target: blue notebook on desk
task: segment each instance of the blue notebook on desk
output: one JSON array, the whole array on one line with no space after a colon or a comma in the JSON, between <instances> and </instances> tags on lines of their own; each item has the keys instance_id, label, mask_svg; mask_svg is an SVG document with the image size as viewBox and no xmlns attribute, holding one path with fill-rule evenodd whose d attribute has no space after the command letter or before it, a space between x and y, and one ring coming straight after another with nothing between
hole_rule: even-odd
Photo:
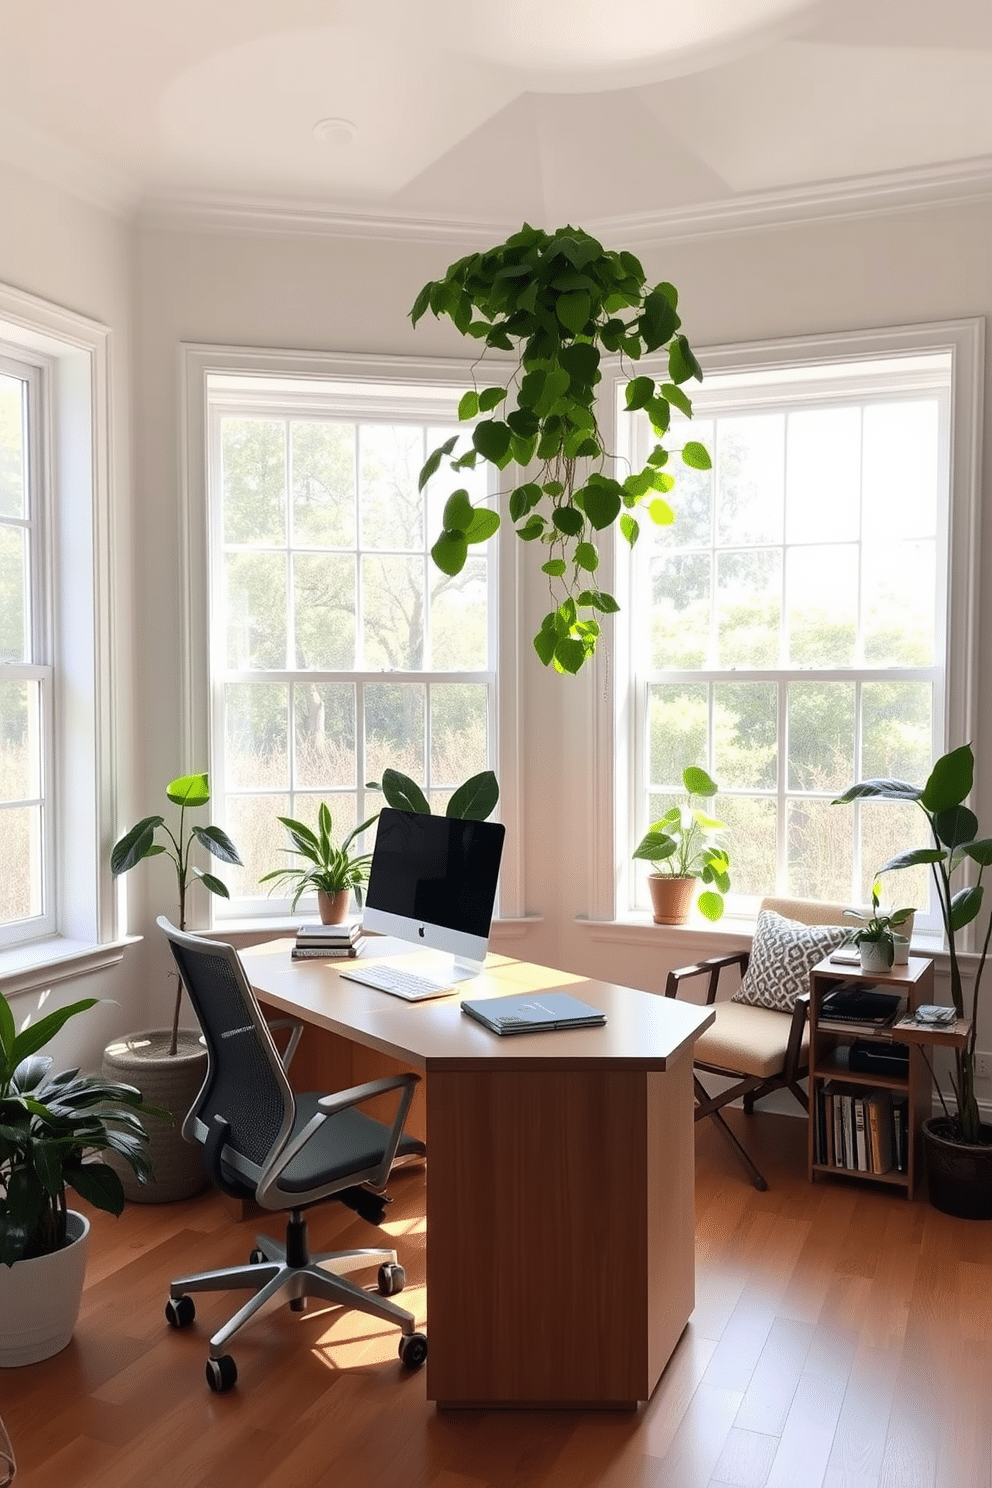
<instances>
[{"instance_id":1,"label":"blue notebook on desk","mask_svg":"<svg viewBox=\"0 0 992 1488\"><path fill-rule=\"evenodd\" d=\"M530 993L462 1002L462 1011L499 1035L600 1026L606 1023L606 1014L565 993L552 992L541 994Z\"/></svg>"}]
</instances>

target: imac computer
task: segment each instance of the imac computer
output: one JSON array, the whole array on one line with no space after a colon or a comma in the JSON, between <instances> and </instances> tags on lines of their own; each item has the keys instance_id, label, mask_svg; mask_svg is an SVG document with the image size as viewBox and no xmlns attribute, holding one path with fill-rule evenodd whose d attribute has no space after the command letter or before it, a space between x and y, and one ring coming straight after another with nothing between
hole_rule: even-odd
<instances>
[{"instance_id":1,"label":"imac computer","mask_svg":"<svg viewBox=\"0 0 992 1488\"><path fill-rule=\"evenodd\" d=\"M432 991L422 990L420 996L435 995L452 984L479 975L485 959L495 900L505 829L503 824L385 808L380 812L362 919L363 930L389 935L445 955L424 958L424 972ZM359 963L341 974L395 992L370 976L377 968L362 969Z\"/></svg>"}]
</instances>

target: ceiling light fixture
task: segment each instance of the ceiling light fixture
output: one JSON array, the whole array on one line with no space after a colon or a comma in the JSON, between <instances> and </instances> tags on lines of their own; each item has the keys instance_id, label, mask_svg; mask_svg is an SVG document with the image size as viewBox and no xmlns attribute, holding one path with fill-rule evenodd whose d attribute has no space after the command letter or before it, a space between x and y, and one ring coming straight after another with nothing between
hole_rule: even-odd
<instances>
[{"instance_id":1,"label":"ceiling light fixture","mask_svg":"<svg viewBox=\"0 0 992 1488\"><path fill-rule=\"evenodd\" d=\"M313 127L313 133L315 138L322 143L339 147L344 147L352 143L357 134L357 126L348 119L329 117L317 121Z\"/></svg>"}]
</instances>

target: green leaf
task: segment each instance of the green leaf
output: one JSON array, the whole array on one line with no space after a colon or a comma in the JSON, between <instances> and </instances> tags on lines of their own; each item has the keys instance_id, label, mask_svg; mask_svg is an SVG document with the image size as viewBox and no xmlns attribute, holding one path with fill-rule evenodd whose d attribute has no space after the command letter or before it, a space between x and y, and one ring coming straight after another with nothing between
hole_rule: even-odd
<instances>
[{"instance_id":1,"label":"green leaf","mask_svg":"<svg viewBox=\"0 0 992 1488\"><path fill-rule=\"evenodd\" d=\"M582 641L571 637L566 637L557 641L554 648L553 657L556 669L571 675L577 674L585 660L586 649Z\"/></svg>"},{"instance_id":2,"label":"green leaf","mask_svg":"<svg viewBox=\"0 0 992 1488\"><path fill-rule=\"evenodd\" d=\"M639 536L640 528L637 520L627 513L623 513L620 518L620 530L630 546L633 547Z\"/></svg>"},{"instance_id":3,"label":"green leaf","mask_svg":"<svg viewBox=\"0 0 992 1488\"><path fill-rule=\"evenodd\" d=\"M177 778L169 783L166 789L167 798L176 805L193 808L208 804L210 797L207 773L198 773Z\"/></svg>"},{"instance_id":4,"label":"green leaf","mask_svg":"<svg viewBox=\"0 0 992 1488\"><path fill-rule=\"evenodd\" d=\"M227 863L241 865L242 861L235 846L227 834L219 826L193 826L192 832L196 839L214 856Z\"/></svg>"},{"instance_id":5,"label":"green leaf","mask_svg":"<svg viewBox=\"0 0 992 1488\"><path fill-rule=\"evenodd\" d=\"M228 889L224 883L213 875L194 867L193 873L211 893L226 899L230 897Z\"/></svg>"},{"instance_id":6,"label":"green leaf","mask_svg":"<svg viewBox=\"0 0 992 1488\"><path fill-rule=\"evenodd\" d=\"M442 526L445 531L451 533L466 533L474 517L474 509L466 489L460 488L449 497L444 506L442 517Z\"/></svg>"},{"instance_id":7,"label":"green leaf","mask_svg":"<svg viewBox=\"0 0 992 1488\"><path fill-rule=\"evenodd\" d=\"M978 885L964 887L954 895L951 901L951 911L950 920L952 930L957 931L976 919L981 910L983 898L983 887Z\"/></svg>"},{"instance_id":8,"label":"green leaf","mask_svg":"<svg viewBox=\"0 0 992 1488\"><path fill-rule=\"evenodd\" d=\"M631 410L645 408L655 393L655 382L653 378L646 376L638 376L628 383L625 391L626 409Z\"/></svg>"},{"instance_id":9,"label":"green leaf","mask_svg":"<svg viewBox=\"0 0 992 1488\"><path fill-rule=\"evenodd\" d=\"M600 353L597 347L589 342L573 342L562 347L558 355L559 365L565 369L573 384L591 387L600 380Z\"/></svg>"},{"instance_id":10,"label":"green leaf","mask_svg":"<svg viewBox=\"0 0 992 1488\"><path fill-rule=\"evenodd\" d=\"M678 386L692 377L702 381L702 371L684 335L677 335L669 348L669 371L672 382Z\"/></svg>"},{"instance_id":11,"label":"green leaf","mask_svg":"<svg viewBox=\"0 0 992 1488\"><path fill-rule=\"evenodd\" d=\"M717 785L703 768L696 766L689 766L683 772L683 785L688 793L706 798L711 797L717 793L718 789ZM722 826L722 823L711 823L712 826Z\"/></svg>"},{"instance_id":12,"label":"green leaf","mask_svg":"<svg viewBox=\"0 0 992 1488\"><path fill-rule=\"evenodd\" d=\"M533 460L537 444L537 434L525 438L515 434L511 442L511 456L515 463L522 468L527 467Z\"/></svg>"},{"instance_id":13,"label":"green leaf","mask_svg":"<svg viewBox=\"0 0 992 1488\"><path fill-rule=\"evenodd\" d=\"M437 539L431 549L431 556L438 569L450 577L454 576L462 570L467 558L467 543L465 535L461 533L444 531Z\"/></svg>"},{"instance_id":14,"label":"green leaf","mask_svg":"<svg viewBox=\"0 0 992 1488\"><path fill-rule=\"evenodd\" d=\"M553 659L556 640L554 630L548 630L543 627L534 638L533 642L534 648L539 658L545 666L550 665Z\"/></svg>"},{"instance_id":15,"label":"green leaf","mask_svg":"<svg viewBox=\"0 0 992 1488\"><path fill-rule=\"evenodd\" d=\"M480 407L480 400L478 395L473 389L465 392L458 404L457 415L460 421L472 420L478 415Z\"/></svg>"},{"instance_id":16,"label":"green leaf","mask_svg":"<svg viewBox=\"0 0 992 1488\"><path fill-rule=\"evenodd\" d=\"M572 505L564 505L554 509L552 516L552 521L555 528L566 535L573 536L582 531L584 524L584 518L582 512Z\"/></svg>"},{"instance_id":17,"label":"green leaf","mask_svg":"<svg viewBox=\"0 0 992 1488\"><path fill-rule=\"evenodd\" d=\"M575 565L589 572L595 571L599 565L599 555L595 546L587 541L577 545L574 555Z\"/></svg>"},{"instance_id":18,"label":"green leaf","mask_svg":"<svg viewBox=\"0 0 992 1488\"><path fill-rule=\"evenodd\" d=\"M992 839L981 839L983 840L968 843L964 849L965 854L982 867L992 866Z\"/></svg>"},{"instance_id":19,"label":"green leaf","mask_svg":"<svg viewBox=\"0 0 992 1488\"><path fill-rule=\"evenodd\" d=\"M511 520L517 522L529 511L540 503L542 496L541 487L531 481L516 488L510 494L508 507Z\"/></svg>"},{"instance_id":20,"label":"green leaf","mask_svg":"<svg viewBox=\"0 0 992 1488\"><path fill-rule=\"evenodd\" d=\"M666 344L678 329L680 321L677 313L664 293L654 289L645 299L639 323L640 332L646 351L651 352Z\"/></svg>"},{"instance_id":21,"label":"green leaf","mask_svg":"<svg viewBox=\"0 0 992 1488\"><path fill-rule=\"evenodd\" d=\"M438 469L444 456L451 453L458 441L458 434L451 437L429 455L420 472L418 479L418 491L422 491L428 482Z\"/></svg>"},{"instance_id":22,"label":"green leaf","mask_svg":"<svg viewBox=\"0 0 992 1488\"><path fill-rule=\"evenodd\" d=\"M614 597L603 591L585 590L578 595L578 603L584 606L591 607L603 613L618 613L620 608Z\"/></svg>"},{"instance_id":23,"label":"green leaf","mask_svg":"<svg viewBox=\"0 0 992 1488\"><path fill-rule=\"evenodd\" d=\"M696 902L698 910L710 921L714 922L721 918L724 910L724 900L722 895L712 890L707 890L699 894Z\"/></svg>"},{"instance_id":24,"label":"green leaf","mask_svg":"<svg viewBox=\"0 0 992 1488\"><path fill-rule=\"evenodd\" d=\"M68 1184L86 1200L98 1209L117 1215L123 1212L125 1202L125 1196L121 1180L116 1171L106 1164L97 1162L86 1162L65 1170L65 1178Z\"/></svg>"},{"instance_id":25,"label":"green leaf","mask_svg":"<svg viewBox=\"0 0 992 1488\"><path fill-rule=\"evenodd\" d=\"M545 418L549 415L557 402L569 390L570 380L567 371L559 367L546 374L540 398L535 405L535 411L540 417Z\"/></svg>"},{"instance_id":26,"label":"green leaf","mask_svg":"<svg viewBox=\"0 0 992 1488\"><path fill-rule=\"evenodd\" d=\"M111 854L111 874L116 877L128 871L144 858L155 854L154 841L154 831L165 822L161 815L144 818L125 834L115 845Z\"/></svg>"},{"instance_id":27,"label":"green leaf","mask_svg":"<svg viewBox=\"0 0 992 1488\"><path fill-rule=\"evenodd\" d=\"M555 306L555 312L560 323L577 335L583 332L590 318L591 300L589 293L583 289L573 292L560 295Z\"/></svg>"},{"instance_id":28,"label":"green leaf","mask_svg":"<svg viewBox=\"0 0 992 1488\"><path fill-rule=\"evenodd\" d=\"M445 813L447 817L482 821L487 819L495 808L499 798L499 789L495 774L490 769L473 776L454 791L448 803Z\"/></svg>"},{"instance_id":29,"label":"green leaf","mask_svg":"<svg viewBox=\"0 0 992 1488\"><path fill-rule=\"evenodd\" d=\"M671 413L668 401L660 396L651 399L645 407L654 432L659 436L664 436L670 427Z\"/></svg>"},{"instance_id":30,"label":"green leaf","mask_svg":"<svg viewBox=\"0 0 992 1488\"><path fill-rule=\"evenodd\" d=\"M505 461L509 454L512 432L507 424L499 421L487 420L476 425L473 431L472 438L473 445L485 459L498 466Z\"/></svg>"},{"instance_id":31,"label":"green leaf","mask_svg":"<svg viewBox=\"0 0 992 1488\"><path fill-rule=\"evenodd\" d=\"M507 397L507 390L502 387L490 386L481 391L478 398L479 410L485 412L495 407Z\"/></svg>"},{"instance_id":32,"label":"green leaf","mask_svg":"<svg viewBox=\"0 0 992 1488\"><path fill-rule=\"evenodd\" d=\"M934 814L933 825L937 838L944 846L953 849L974 841L977 836L979 827L978 820L974 813L964 806L958 806Z\"/></svg>"},{"instance_id":33,"label":"green leaf","mask_svg":"<svg viewBox=\"0 0 992 1488\"><path fill-rule=\"evenodd\" d=\"M545 519L536 513L530 516L524 526L515 529L521 540L526 541L534 541L542 536L546 527Z\"/></svg>"},{"instance_id":34,"label":"green leaf","mask_svg":"<svg viewBox=\"0 0 992 1488\"><path fill-rule=\"evenodd\" d=\"M920 800L922 793L920 789L906 782L893 779L875 778L855 784L831 803L834 804L848 804L858 799Z\"/></svg>"},{"instance_id":35,"label":"green leaf","mask_svg":"<svg viewBox=\"0 0 992 1488\"><path fill-rule=\"evenodd\" d=\"M974 776L974 760L970 743L950 752L936 762L920 796L921 805L930 813L936 814L961 804L971 792Z\"/></svg>"},{"instance_id":36,"label":"green leaf","mask_svg":"<svg viewBox=\"0 0 992 1488\"><path fill-rule=\"evenodd\" d=\"M692 418L693 410L691 401L684 391L671 382L661 384L660 392L663 398L670 404L677 408L688 418Z\"/></svg>"},{"instance_id":37,"label":"green leaf","mask_svg":"<svg viewBox=\"0 0 992 1488\"><path fill-rule=\"evenodd\" d=\"M567 566L564 560L560 558L554 558L549 560L542 565L542 572L551 577L559 577L565 574Z\"/></svg>"},{"instance_id":38,"label":"green leaf","mask_svg":"<svg viewBox=\"0 0 992 1488\"><path fill-rule=\"evenodd\" d=\"M395 809L411 811L423 814L430 814L430 806L422 789L408 776L394 769L386 769L383 774L381 786L387 804Z\"/></svg>"},{"instance_id":39,"label":"green leaf","mask_svg":"<svg viewBox=\"0 0 992 1488\"><path fill-rule=\"evenodd\" d=\"M434 287L433 283L428 283L420 291L410 312L410 317L414 328L429 306L432 291Z\"/></svg>"},{"instance_id":40,"label":"green leaf","mask_svg":"<svg viewBox=\"0 0 992 1488\"><path fill-rule=\"evenodd\" d=\"M652 522L656 525L662 526L671 525L675 519L675 513L669 504L660 498L655 498L648 504L647 509Z\"/></svg>"},{"instance_id":41,"label":"green leaf","mask_svg":"<svg viewBox=\"0 0 992 1488\"><path fill-rule=\"evenodd\" d=\"M689 467L704 471L713 468L710 456L704 445L697 441L689 441L683 446L682 453L683 462Z\"/></svg>"},{"instance_id":42,"label":"green leaf","mask_svg":"<svg viewBox=\"0 0 992 1488\"><path fill-rule=\"evenodd\" d=\"M486 540L495 534L500 525L500 518L498 513L487 507L475 509L471 522L464 535L467 543L472 544L478 543Z\"/></svg>"}]
</instances>

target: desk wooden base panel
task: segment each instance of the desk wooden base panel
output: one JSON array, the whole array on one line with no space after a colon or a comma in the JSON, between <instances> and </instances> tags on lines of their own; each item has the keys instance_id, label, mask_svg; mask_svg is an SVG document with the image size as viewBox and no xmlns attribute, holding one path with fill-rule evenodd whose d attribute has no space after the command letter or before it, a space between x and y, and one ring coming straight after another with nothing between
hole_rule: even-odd
<instances>
[{"instance_id":1,"label":"desk wooden base panel","mask_svg":"<svg viewBox=\"0 0 992 1488\"><path fill-rule=\"evenodd\" d=\"M688 1053L663 1073L621 1070L431 1072L428 1108L428 1397L444 1407L515 1406L630 1408L650 1396L694 1306L692 1090Z\"/></svg>"}]
</instances>

